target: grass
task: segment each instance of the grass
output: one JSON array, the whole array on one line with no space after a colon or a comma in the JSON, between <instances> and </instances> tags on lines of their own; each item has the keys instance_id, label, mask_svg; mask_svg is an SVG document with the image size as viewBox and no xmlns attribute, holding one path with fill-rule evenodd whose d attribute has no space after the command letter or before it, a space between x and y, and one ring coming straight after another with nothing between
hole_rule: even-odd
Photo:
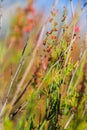
<instances>
[{"instance_id":1,"label":"grass","mask_svg":"<svg viewBox=\"0 0 87 130\"><path fill-rule=\"evenodd\" d=\"M7 84L3 86L6 87L6 98L3 104L0 112L0 116L3 120L3 129L6 130L71 130L75 129L76 130L83 130L87 128L87 119L86 115L87 109L87 64L86 60L87 54L87 48L84 47L85 49L79 53L79 57L74 60L72 52L77 53L77 51L74 47L75 44L77 46L78 42L82 42L77 38L82 36L80 34L80 30L78 24L80 16L84 12L85 8L80 9L80 5L78 11L74 12L73 9L73 5L72 1L70 2L72 17L71 21L67 24L67 10L64 6L63 14L61 20L61 27L58 27L59 23L57 17L59 12L56 8L57 0L53 4L51 11L50 18L47 19L45 23L41 22L44 20L38 21L41 17L38 12L34 15L35 11L33 7L33 3L32 3L23 9L19 9L19 11L12 22L12 32L8 38L9 44L6 52L8 55L8 64L12 66L10 73L6 80ZM1 71L3 77L7 74L3 72L8 69L7 68L8 65L4 65L2 73ZM14 58L12 52L11 54L11 49L15 50L13 54L18 54L16 58L14 63ZM24 45L23 39L27 37L28 35L28 41L27 39ZM47 31L46 27L50 25L50 29ZM4 60L5 56L3 56L2 66L4 64ZM85 46L87 41L86 40L83 42L84 46Z\"/></svg>"}]
</instances>

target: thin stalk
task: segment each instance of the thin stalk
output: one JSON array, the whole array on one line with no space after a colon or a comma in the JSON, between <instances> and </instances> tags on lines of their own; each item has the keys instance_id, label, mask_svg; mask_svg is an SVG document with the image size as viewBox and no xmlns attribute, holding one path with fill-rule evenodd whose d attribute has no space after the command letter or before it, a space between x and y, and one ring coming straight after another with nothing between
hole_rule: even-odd
<instances>
[{"instance_id":1,"label":"thin stalk","mask_svg":"<svg viewBox=\"0 0 87 130\"><path fill-rule=\"evenodd\" d=\"M60 0L55 0L52 7L52 10L55 8L59 1Z\"/></svg>"},{"instance_id":2,"label":"thin stalk","mask_svg":"<svg viewBox=\"0 0 87 130\"><path fill-rule=\"evenodd\" d=\"M73 4L72 0L70 0L70 4L72 16L72 19L74 17L74 13Z\"/></svg>"},{"instance_id":3,"label":"thin stalk","mask_svg":"<svg viewBox=\"0 0 87 130\"><path fill-rule=\"evenodd\" d=\"M76 38L75 36L73 40L73 38L75 31L74 32L75 28L75 24L74 23L73 30L73 31L71 39L70 45L67 56L64 66L65 67L68 61L70 54L71 48L73 44L76 39ZM70 0L71 11L72 13L72 18L74 18L74 12L73 7L72 0Z\"/></svg>"},{"instance_id":4,"label":"thin stalk","mask_svg":"<svg viewBox=\"0 0 87 130\"><path fill-rule=\"evenodd\" d=\"M20 92L21 89L23 84L24 84L24 82L29 72L30 71L33 64L35 60L38 49L40 46L42 42L43 35L45 30L45 26L43 26L41 30L40 36L38 40L37 45L33 52L31 61L29 61L29 64L24 74L22 79L19 84L18 83L17 89L13 98L9 112L10 111L11 111L12 108L14 103L15 103L16 100L19 92Z\"/></svg>"},{"instance_id":5,"label":"thin stalk","mask_svg":"<svg viewBox=\"0 0 87 130\"><path fill-rule=\"evenodd\" d=\"M19 74L20 72L21 67L23 66L25 62L24 63L24 58L23 58L25 50L28 43L28 42L25 44L26 46L24 46L22 53L22 55L20 61L20 62L16 71L12 79L11 80L11 81L8 92L7 93L6 99L2 108L0 112L0 118L2 116L5 108L8 101L9 96L12 88L15 81L15 80Z\"/></svg>"},{"instance_id":6,"label":"thin stalk","mask_svg":"<svg viewBox=\"0 0 87 130\"><path fill-rule=\"evenodd\" d=\"M82 57L80 57L80 60L79 58L78 63L72 75L72 77L69 84L68 90L67 93L69 91L71 86L76 73L79 67L82 60L81 61Z\"/></svg>"},{"instance_id":7,"label":"thin stalk","mask_svg":"<svg viewBox=\"0 0 87 130\"><path fill-rule=\"evenodd\" d=\"M74 116L74 113L72 114L71 115L66 123L64 127L64 130L66 130Z\"/></svg>"},{"instance_id":8,"label":"thin stalk","mask_svg":"<svg viewBox=\"0 0 87 130\"><path fill-rule=\"evenodd\" d=\"M17 112L21 112L26 106L27 104L27 101L24 102L24 103L17 108L14 112L9 115L9 117L11 120L19 113Z\"/></svg>"},{"instance_id":9,"label":"thin stalk","mask_svg":"<svg viewBox=\"0 0 87 130\"><path fill-rule=\"evenodd\" d=\"M55 64L51 66L44 78L38 87L38 89L40 89L46 79L54 67L59 63L61 59L59 59L54 63ZM71 44L73 44L73 43L75 39L74 39L70 42L72 43L68 46L64 53L65 54L68 52L71 47Z\"/></svg>"},{"instance_id":10,"label":"thin stalk","mask_svg":"<svg viewBox=\"0 0 87 130\"><path fill-rule=\"evenodd\" d=\"M22 92L16 100L14 104L15 106L17 103L22 97L25 93L28 87L31 85L32 81L31 79L26 85Z\"/></svg>"},{"instance_id":11,"label":"thin stalk","mask_svg":"<svg viewBox=\"0 0 87 130\"><path fill-rule=\"evenodd\" d=\"M9 112L10 112L13 106L13 105L15 102L17 98L19 91L20 91L23 84L29 72L30 71L36 57L37 52L42 42L43 36L45 31L46 25L46 23L45 23L42 28L41 31L39 38L37 42L36 48L34 50L32 54L32 58L24 74L22 79L19 84L18 83L17 89L13 98ZM53 4L52 8L56 6L58 0L55 0L54 4Z\"/></svg>"},{"instance_id":12,"label":"thin stalk","mask_svg":"<svg viewBox=\"0 0 87 130\"><path fill-rule=\"evenodd\" d=\"M85 50L83 54L81 59L81 63L84 63L82 62L84 58L85 58L87 54L87 50ZM75 89L78 84L80 80L80 76L79 76L75 84L74 83L74 87ZM67 92L69 92L70 88L71 88L71 84L70 84ZM85 60L84 59L84 61L85 61Z\"/></svg>"},{"instance_id":13,"label":"thin stalk","mask_svg":"<svg viewBox=\"0 0 87 130\"><path fill-rule=\"evenodd\" d=\"M69 52L71 52L71 48L73 44L76 39L76 37L73 38L74 34L74 29L72 35L72 36L70 44L68 51L68 52L64 66L64 68L65 68L69 59L71 53Z\"/></svg>"}]
</instances>

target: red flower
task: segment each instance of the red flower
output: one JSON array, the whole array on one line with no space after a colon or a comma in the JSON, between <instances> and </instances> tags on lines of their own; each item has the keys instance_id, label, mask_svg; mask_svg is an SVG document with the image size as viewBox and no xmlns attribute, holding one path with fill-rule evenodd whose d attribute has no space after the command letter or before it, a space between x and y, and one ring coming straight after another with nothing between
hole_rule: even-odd
<instances>
[{"instance_id":1,"label":"red flower","mask_svg":"<svg viewBox=\"0 0 87 130\"><path fill-rule=\"evenodd\" d=\"M78 26L77 25L74 29L75 33L78 33L80 30Z\"/></svg>"}]
</instances>

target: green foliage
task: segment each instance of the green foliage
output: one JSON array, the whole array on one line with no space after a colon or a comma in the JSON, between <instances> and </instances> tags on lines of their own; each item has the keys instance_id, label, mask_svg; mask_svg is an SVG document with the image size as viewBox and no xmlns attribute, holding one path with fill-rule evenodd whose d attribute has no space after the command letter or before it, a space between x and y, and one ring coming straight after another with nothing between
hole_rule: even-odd
<instances>
[{"instance_id":1,"label":"green foliage","mask_svg":"<svg viewBox=\"0 0 87 130\"><path fill-rule=\"evenodd\" d=\"M66 9L64 6L63 19L61 20L63 27L61 26L60 34L57 28L58 28L56 20L57 11L54 8L51 13L52 17L50 21L51 26L50 31L46 33L45 40L41 39L42 33L40 30L41 25L36 27L29 36L30 36L26 46L23 47L23 51L17 49L16 47L12 50L8 51L9 58L6 65L3 67L3 71L9 64L14 64L15 69L15 63L19 67L17 71L12 75L11 80L8 84L10 84L10 89L8 86L8 93L6 99L6 104L12 108L7 109L6 113L4 117L4 130L59 130L63 130L64 128L67 130L84 130L87 125L87 118L85 114L87 110L86 106L87 96L87 65L86 61L87 51L85 48L83 55L74 63L72 54L72 48L74 43L78 41L76 36L76 40L73 34L73 29L72 29L78 18L77 15L72 20L69 27L66 21ZM27 10L23 10L23 12L21 8L21 13L19 13L14 20L13 25L18 24L16 29L12 31L11 38L13 35L18 43L21 36L22 31L26 30L26 34L28 30L25 28L26 24L25 18L29 16ZM29 22L28 29L31 29L31 24L36 19L30 19L29 17L28 22ZM2 52L0 63L4 58L5 54L6 50L5 51L5 47ZM21 15L22 23L21 23L16 19ZM13 118L9 120L9 118L12 113ZM22 15L20 14L24 14L24 20ZM2 49L2 45L0 45L0 49ZM77 36L77 32L74 32ZM21 25L19 29L19 24ZM18 31L19 32L15 32L15 30ZM40 43L42 41L43 45ZM72 118L72 113L74 115ZM26 105L23 104L26 102ZM29 9L33 10L32 8ZM72 38L71 33L73 36Z\"/></svg>"},{"instance_id":2,"label":"green foliage","mask_svg":"<svg viewBox=\"0 0 87 130\"><path fill-rule=\"evenodd\" d=\"M10 121L8 117L5 117L4 124L4 130L12 130L14 127L14 123L11 121Z\"/></svg>"}]
</instances>

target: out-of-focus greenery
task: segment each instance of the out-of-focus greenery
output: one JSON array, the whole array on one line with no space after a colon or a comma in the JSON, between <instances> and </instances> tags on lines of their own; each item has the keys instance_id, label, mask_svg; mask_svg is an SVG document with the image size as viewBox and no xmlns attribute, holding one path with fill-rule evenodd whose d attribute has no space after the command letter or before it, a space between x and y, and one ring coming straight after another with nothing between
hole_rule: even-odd
<instances>
[{"instance_id":1,"label":"out-of-focus greenery","mask_svg":"<svg viewBox=\"0 0 87 130\"><path fill-rule=\"evenodd\" d=\"M33 1L23 9L20 8L15 16L12 21L11 29L11 33L7 41L7 46L0 44L1 55L0 64L2 68L0 69L2 81L4 81L0 83L4 85L3 93L8 96L4 100L2 104L2 108L4 109L4 113L2 114L3 122L3 130L64 130L87 130L87 115L86 117L87 111L87 63L86 59L87 55L87 50L86 46L84 50L80 49L79 56L77 56L77 52L79 49L78 44L80 43L85 46L87 41L84 39L83 43L79 38L80 34L80 30L78 24L80 16L83 11L82 9L79 9L79 13L77 10L69 23L67 23L67 10L64 6L63 14L61 18L61 28L58 27L59 22L57 17L59 12L57 9L53 8L51 12L51 15L49 19L45 25L44 23L45 29L48 25L50 30L44 30L48 32L43 32L43 38L41 38L43 29L43 22L42 24L43 19L41 14L35 10L33 6ZM3 106L4 102L6 103L5 109ZM73 56L73 53L76 53L76 57ZM9 86L12 86L10 91ZM19 88L21 83L21 89ZM28 40L26 40L27 38L28 35ZM5 93L11 92L8 94Z\"/></svg>"}]
</instances>

